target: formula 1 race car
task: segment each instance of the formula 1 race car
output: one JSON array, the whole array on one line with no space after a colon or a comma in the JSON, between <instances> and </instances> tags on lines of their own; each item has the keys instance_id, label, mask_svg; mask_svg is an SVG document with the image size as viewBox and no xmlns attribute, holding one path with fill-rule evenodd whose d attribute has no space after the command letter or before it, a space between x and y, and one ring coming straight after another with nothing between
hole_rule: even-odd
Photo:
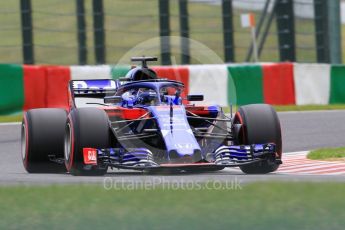
<instances>
[{"instance_id":1,"label":"formula 1 race car","mask_svg":"<svg viewBox=\"0 0 345 230\"><path fill-rule=\"evenodd\" d=\"M194 172L220 170L226 167L239 167L246 174L261 174L275 171L281 163L282 145L280 124L277 114L271 106L263 104L246 105L239 108L235 115L226 115L218 105L198 106L190 102L203 100L203 95L184 95L184 83L157 77L156 73L146 65L148 61L156 61L158 58L146 57L138 57L131 60L141 62L141 66L131 69L124 78L116 80L72 80L69 84L69 110L56 108L33 109L26 112L23 119L21 132L22 140L22 158L25 169L30 173L47 173L68 172L73 175L104 175L109 167L114 168L160 172L165 170L169 172Z\"/></svg>"}]
</instances>

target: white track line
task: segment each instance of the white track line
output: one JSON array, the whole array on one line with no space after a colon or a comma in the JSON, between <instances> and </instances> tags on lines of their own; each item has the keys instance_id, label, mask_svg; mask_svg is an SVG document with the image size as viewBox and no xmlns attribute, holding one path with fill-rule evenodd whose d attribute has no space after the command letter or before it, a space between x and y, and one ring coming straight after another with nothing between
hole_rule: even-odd
<instances>
[{"instance_id":1,"label":"white track line","mask_svg":"<svg viewBox=\"0 0 345 230\"><path fill-rule=\"evenodd\" d=\"M278 112L278 114L293 114L300 113L298 114L305 113L328 113L341 112L345 112L345 111L341 109L336 109L338 110L334 109L336 110L316 110L300 111L286 111Z\"/></svg>"},{"instance_id":2,"label":"white track line","mask_svg":"<svg viewBox=\"0 0 345 230\"><path fill-rule=\"evenodd\" d=\"M341 172L327 173L327 175L345 175L345 171L343 171Z\"/></svg>"},{"instance_id":3,"label":"white track line","mask_svg":"<svg viewBox=\"0 0 345 230\"><path fill-rule=\"evenodd\" d=\"M7 122L5 123L0 123L0 126L10 126L19 125L22 123L20 122Z\"/></svg>"},{"instance_id":4,"label":"white track line","mask_svg":"<svg viewBox=\"0 0 345 230\"><path fill-rule=\"evenodd\" d=\"M298 151L294 152L289 152L283 153L283 157L287 155L292 155L296 156L299 155L297 156L302 155L304 156L307 155L310 151Z\"/></svg>"}]
</instances>

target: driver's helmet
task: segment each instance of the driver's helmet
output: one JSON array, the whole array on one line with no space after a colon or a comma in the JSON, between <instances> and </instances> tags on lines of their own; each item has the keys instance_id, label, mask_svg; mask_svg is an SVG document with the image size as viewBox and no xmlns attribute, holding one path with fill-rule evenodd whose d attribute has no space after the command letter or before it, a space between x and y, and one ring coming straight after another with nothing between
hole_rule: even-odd
<instances>
[{"instance_id":1,"label":"driver's helmet","mask_svg":"<svg viewBox=\"0 0 345 230\"><path fill-rule=\"evenodd\" d=\"M157 79L157 76L156 72L151 69L147 68L137 67L132 69L126 74L126 78L128 78L132 81L146 80Z\"/></svg>"},{"instance_id":2,"label":"driver's helmet","mask_svg":"<svg viewBox=\"0 0 345 230\"><path fill-rule=\"evenodd\" d=\"M148 89L139 89L137 95L137 102L138 104L149 105L154 105L156 102L157 98L157 94L154 90Z\"/></svg>"}]
</instances>

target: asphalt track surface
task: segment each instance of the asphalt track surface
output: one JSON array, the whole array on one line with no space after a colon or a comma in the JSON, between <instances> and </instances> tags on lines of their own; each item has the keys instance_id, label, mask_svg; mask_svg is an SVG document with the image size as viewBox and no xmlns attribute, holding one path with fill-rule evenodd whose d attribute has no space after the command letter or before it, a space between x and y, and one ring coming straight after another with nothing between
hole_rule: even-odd
<instances>
[{"instance_id":1,"label":"asphalt track surface","mask_svg":"<svg viewBox=\"0 0 345 230\"><path fill-rule=\"evenodd\" d=\"M279 173L280 172L263 175L245 175L237 169L226 169L221 171L196 174L151 175L140 172L125 170L109 170L105 176L101 177L77 177L67 174L29 174L24 170L21 159L20 146L20 124L0 124L0 185L23 184L58 184L91 183L107 183L107 185L133 183L167 184L174 183L193 183L213 181L225 181L232 182L237 181L244 183L259 181L340 181L345 182L345 176L317 175L307 175ZM281 123L283 139L283 152L289 152L306 151L323 147L332 147L345 146L345 111L310 111L306 112L287 112L279 113Z\"/></svg>"}]
</instances>

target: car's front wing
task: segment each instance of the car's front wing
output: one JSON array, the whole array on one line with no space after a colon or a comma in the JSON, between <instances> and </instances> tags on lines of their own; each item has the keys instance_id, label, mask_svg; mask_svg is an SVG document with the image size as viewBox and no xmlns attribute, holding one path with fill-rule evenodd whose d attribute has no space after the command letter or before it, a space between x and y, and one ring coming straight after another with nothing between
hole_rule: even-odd
<instances>
[{"instance_id":1,"label":"car's front wing","mask_svg":"<svg viewBox=\"0 0 345 230\"><path fill-rule=\"evenodd\" d=\"M275 144L269 143L267 144L239 145L225 146L221 146L213 153L211 153L213 159L209 162L205 161L192 163L164 163L159 164L155 162L152 152L150 150L143 148L128 149L114 148L105 149L83 148L83 154L84 164L89 165L99 165L122 169L145 170L173 169L177 170L208 169L208 170L215 169L221 169L227 167L235 167L252 164L258 162L270 160L270 162L281 164L281 160L277 156L275 146Z\"/></svg>"}]
</instances>

